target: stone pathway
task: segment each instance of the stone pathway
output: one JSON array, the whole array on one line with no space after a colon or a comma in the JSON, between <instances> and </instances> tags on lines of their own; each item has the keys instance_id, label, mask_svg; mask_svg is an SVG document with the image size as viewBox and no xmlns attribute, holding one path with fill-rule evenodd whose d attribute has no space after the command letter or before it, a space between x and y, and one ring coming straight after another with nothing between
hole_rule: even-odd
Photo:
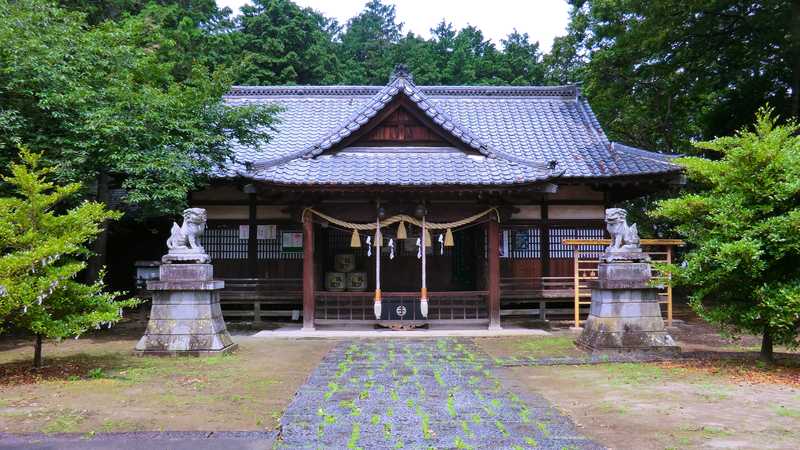
<instances>
[{"instance_id":1,"label":"stone pathway","mask_svg":"<svg viewBox=\"0 0 800 450\"><path fill-rule=\"evenodd\" d=\"M283 416L277 447L288 449L531 449L599 449L604 448L579 435L571 421L538 396L522 399L505 389L493 372L493 363L468 340L461 338L434 339L383 339L340 343L321 362Z\"/></svg>"},{"instance_id":2,"label":"stone pathway","mask_svg":"<svg viewBox=\"0 0 800 450\"><path fill-rule=\"evenodd\" d=\"M275 432L123 432L101 433L91 436L84 433L66 433L46 434L36 433L14 434L0 433L0 450L140 450L144 449L153 450L269 450L274 448Z\"/></svg>"}]
</instances>

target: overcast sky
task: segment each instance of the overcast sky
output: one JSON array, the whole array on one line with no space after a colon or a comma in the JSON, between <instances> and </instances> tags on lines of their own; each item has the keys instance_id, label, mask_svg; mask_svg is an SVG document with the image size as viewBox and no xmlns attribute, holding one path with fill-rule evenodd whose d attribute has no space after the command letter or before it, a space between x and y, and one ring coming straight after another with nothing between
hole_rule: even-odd
<instances>
[{"instance_id":1,"label":"overcast sky","mask_svg":"<svg viewBox=\"0 0 800 450\"><path fill-rule=\"evenodd\" d=\"M477 27L499 46L500 40L515 28L521 32L527 32L533 41L539 41L543 52L549 51L554 37L565 34L568 18L568 6L565 0L416 0L389 0L385 2L396 5L397 21L405 23L404 32L410 31L429 38L429 30L443 19L452 23L455 28L459 29L469 24ZM328 17L332 17L343 23L360 12L367 0L293 0L298 4L311 7ZM235 12L248 0L217 0L218 5L230 7Z\"/></svg>"}]
</instances>

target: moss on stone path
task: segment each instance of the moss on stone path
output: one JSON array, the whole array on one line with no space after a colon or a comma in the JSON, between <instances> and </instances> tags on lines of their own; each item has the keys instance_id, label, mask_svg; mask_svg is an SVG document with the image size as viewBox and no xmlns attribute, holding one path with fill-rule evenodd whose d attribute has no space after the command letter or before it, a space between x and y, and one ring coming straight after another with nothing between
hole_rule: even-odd
<instances>
[{"instance_id":1,"label":"moss on stone path","mask_svg":"<svg viewBox=\"0 0 800 450\"><path fill-rule=\"evenodd\" d=\"M431 339L366 340L355 343L340 343L328 354L303 387L282 418L279 448L295 449L338 448L359 449L416 448L509 449L546 448L562 449L567 448L603 448L578 435L571 421L549 405L542 397L530 395L523 399L508 391L494 373L493 363L468 340L443 338Z\"/></svg>"}]
</instances>

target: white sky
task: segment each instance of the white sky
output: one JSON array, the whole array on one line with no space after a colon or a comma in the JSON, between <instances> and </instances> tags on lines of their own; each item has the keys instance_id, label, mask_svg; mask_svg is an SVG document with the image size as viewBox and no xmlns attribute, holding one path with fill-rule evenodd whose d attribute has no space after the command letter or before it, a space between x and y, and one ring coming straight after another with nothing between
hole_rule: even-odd
<instances>
[{"instance_id":1,"label":"white sky","mask_svg":"<svg viewBox=\"0 0 800 450\"><path fill-rule=\"evenodd\" d=\"M493 40L500 47L500 40L515 28L519 31L528 33L532 42L539 41L542 52L548 52L555 37L564 34L568 21L568 6L565 0L492 0L488 1L464 0L389 0L384 2L394 4L396 8L397 21L405 23L404 32L412 31L416 34L426 37L430 36L429 30L435 26L443 19L452 23L455 29L459 29L469 24L480 28L485 36ZM294 0L298 5L309 6L325 15L336 19L343 24L362 10L368 0ZM230 7L236 14L241 5L249 2L245 0L217 0L218 5Z\"/></svg>"}]
</instances>

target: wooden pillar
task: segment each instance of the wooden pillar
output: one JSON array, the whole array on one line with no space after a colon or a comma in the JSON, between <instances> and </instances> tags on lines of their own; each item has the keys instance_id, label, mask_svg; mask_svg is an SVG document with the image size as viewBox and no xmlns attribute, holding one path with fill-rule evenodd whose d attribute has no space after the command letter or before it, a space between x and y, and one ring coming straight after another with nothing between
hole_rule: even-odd
<instances>
[{"instance_id":1,"label":"wooden pillar","mask_svg":"<svg viewBox=\"0 0 800 450\"><path fill-rule=\"evenodd\" d=\"M580 248L577 244L572 246L573 252L573 284L574 306L574 328L580 328L580 262Z\"/></svg>"},{"instance_id":2,"label":"wooden pillar","mask_svg":"<svg viewBox=\"0 0 800 450\"><path fill-rule=\"evenodd\" d=\"M540 215L541 219L540 228L540 251L541 273L542 278L550 276L550 237L549 233L550 229L549 224L549 211L548 204L543 200L540 206Z\"/></svg>"},{"instance_id":3,"label":"wooden pillar","mask_svg":"<svg viewBox=\"0 0 800 450\"><path fill-rule=\"evenodd\" d=\"M303 330L308 331L314 331L315 297L314 293L315 289L314 282L315 278L314 269L314 234L312 216L310 212L305 212L302 217L303 225Z\"/></svg>"},{"instance_id":4,"label":"wooden pillar","mask_svg":"<svg viewBox=\"0 0 800 450\"><path fill-rule=\"evenodd\" d=\"M256 197L255 193L248 194L249 215L248 226L249 230L248 237L248 246L247 251L248 257L247 261L248 275L251 278L258 278L257 263L257 219L256 214L257 212Z\"/></svg>"},{"instance_id":5,"label":"wooden pillar","mask_svg":"<svg viewBox=\"0 0 800 450\"><path fill-rule=\"evenodd\" d=\"M667 283L667 326L670 327L672 326L673 318L673 297L672 280L670 275L666 281ZM667 264L671 264L673 259L672 255L673 249L671 245L666 246L667 251L666 260Z\"/></svg>"},{"instance_id":6,"label":"wooden pillar","mask_svg":"<svg viewBox=\"0 0 800 450\"><path fill-rule=\"evenodd\" d=\"M488 224L488 256L488 299L489 329L500 329L500 276L499 243L499 225L496 218L492 217Z\"/></svg>"}]
</instances>

